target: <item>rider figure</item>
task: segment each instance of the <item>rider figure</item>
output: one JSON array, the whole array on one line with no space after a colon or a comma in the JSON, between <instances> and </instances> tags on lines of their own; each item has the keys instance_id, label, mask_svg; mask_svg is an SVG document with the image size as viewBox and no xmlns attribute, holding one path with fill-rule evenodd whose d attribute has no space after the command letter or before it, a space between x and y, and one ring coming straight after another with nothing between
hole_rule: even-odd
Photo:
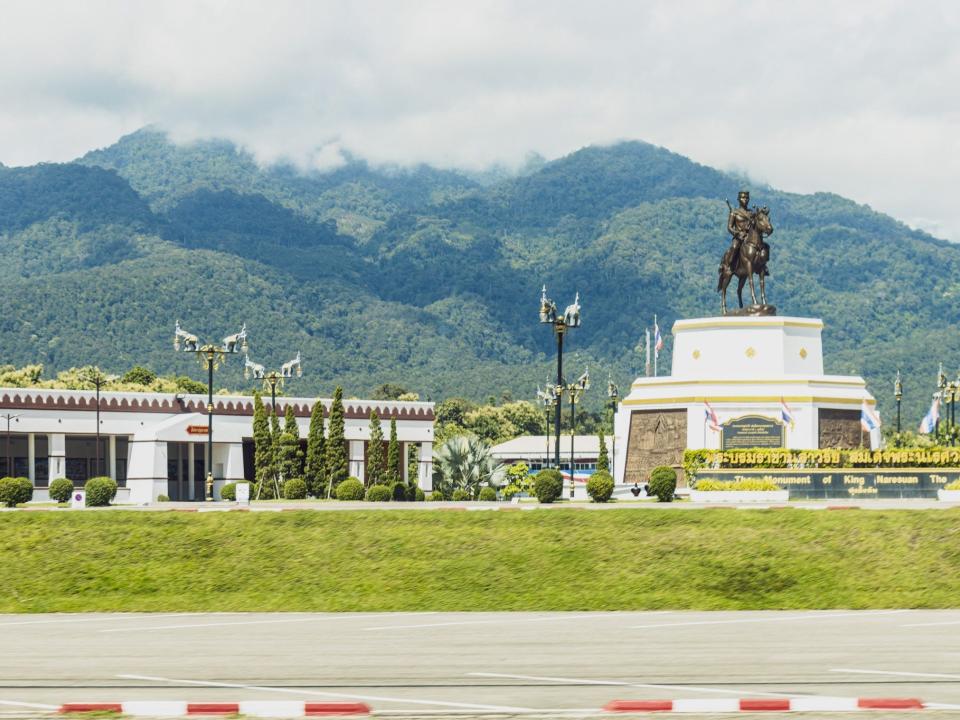
<instances>
[{"instance_id":1,"label":"rider figure","mask_svg":"<svg viewBox=\"0 0 960 720\"><path fill-rule=\"evenodd\" d=\"M738 207L730 209L728 217L728 231L732 237L731 245L725 253L721 261L720 271L721 275L727 270L732 272L734 263L741 245L747 236L753 219L754 211L748 207L750 196L749 191L741 190L738 194Z\"/></svg>"}]
</instances>

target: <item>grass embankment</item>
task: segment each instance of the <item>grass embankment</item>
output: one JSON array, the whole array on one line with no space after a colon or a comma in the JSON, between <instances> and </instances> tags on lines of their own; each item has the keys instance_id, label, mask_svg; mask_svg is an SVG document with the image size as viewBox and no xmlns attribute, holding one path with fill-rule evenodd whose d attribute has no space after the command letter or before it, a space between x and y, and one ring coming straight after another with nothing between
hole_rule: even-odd
<instances>
[{"instance_id":1,"label":"grass embankment","mask_svg":"<svg viewBox=\"0 0 960 720\"><path fill-rule=\"evenodd\" d=\"M0 515L0 612L99 611L256 611L513 610L569 610L956 607L960 596L960 511L882 511L812 512L792 509L742 512L722 509L685 512L589 511L570 510L517 512L419 512L147 513L114 511L99 513L7 513Z\"/></svg>"}]
</instances>

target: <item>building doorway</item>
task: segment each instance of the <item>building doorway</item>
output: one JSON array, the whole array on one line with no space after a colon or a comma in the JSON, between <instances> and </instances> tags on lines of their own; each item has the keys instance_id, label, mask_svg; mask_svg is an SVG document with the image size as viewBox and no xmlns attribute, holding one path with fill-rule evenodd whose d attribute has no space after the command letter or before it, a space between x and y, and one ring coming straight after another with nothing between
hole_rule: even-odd
<instances>
[{"instance_id":1,"label":"building doorway","mask_svg":"<svg viewBox=\"0 0 960 720\"><path fill-rule=\"evenodd\" d=\"M206 473L205 464L205 447L204 443L167 442L167 494L171 501L201 501L205 499L205 493L204 482Z\"/></svg>"}]
</instances>

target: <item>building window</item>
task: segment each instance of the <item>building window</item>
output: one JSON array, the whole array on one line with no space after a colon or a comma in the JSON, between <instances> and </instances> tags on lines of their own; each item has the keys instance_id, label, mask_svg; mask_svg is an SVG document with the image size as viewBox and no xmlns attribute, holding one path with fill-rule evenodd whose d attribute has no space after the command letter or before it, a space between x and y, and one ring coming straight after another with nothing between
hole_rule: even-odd
<instances>
[{"instance_id":1,"label":"building window","mask_svg":"<svg viewBox=\"0 0 960 720\"><path fill-rule=\"evenodd\" d=\"M34 435L35 451L34 468L35 486L47 487L49 483L49 441L47 435Z\"/></svg>"}]
</instances>

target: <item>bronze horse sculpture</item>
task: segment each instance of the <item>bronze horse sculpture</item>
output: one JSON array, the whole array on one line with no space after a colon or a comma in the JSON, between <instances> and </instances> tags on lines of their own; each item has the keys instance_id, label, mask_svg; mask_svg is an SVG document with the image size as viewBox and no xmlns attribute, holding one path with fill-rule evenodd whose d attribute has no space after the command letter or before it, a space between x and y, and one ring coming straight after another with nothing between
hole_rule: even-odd
<instances>
[{"instance_id":1,"label":"bronze horse sculpture","mask_svg":"<svg viewBox=\"0 0 960 720\"><path fill-rule=\"evenodd\" d=\"M742 293L745 283L749 281L752 304L747 310L750 314L771 314L772 308L767 305L765 290L765 278L768 274L767 265L769 258L769 245L762 239L774 231L769 219L769 211L767 206L752 210L749 222L738 250L729 265L721 264L717 289L721 296L721 306L722 314L727 315L726 290L733 276L738 278L737 294L741 311L744 307ZM753 275L755 274L759 277L760 301L758 305Z\"/></svg>"}]
</instances>

